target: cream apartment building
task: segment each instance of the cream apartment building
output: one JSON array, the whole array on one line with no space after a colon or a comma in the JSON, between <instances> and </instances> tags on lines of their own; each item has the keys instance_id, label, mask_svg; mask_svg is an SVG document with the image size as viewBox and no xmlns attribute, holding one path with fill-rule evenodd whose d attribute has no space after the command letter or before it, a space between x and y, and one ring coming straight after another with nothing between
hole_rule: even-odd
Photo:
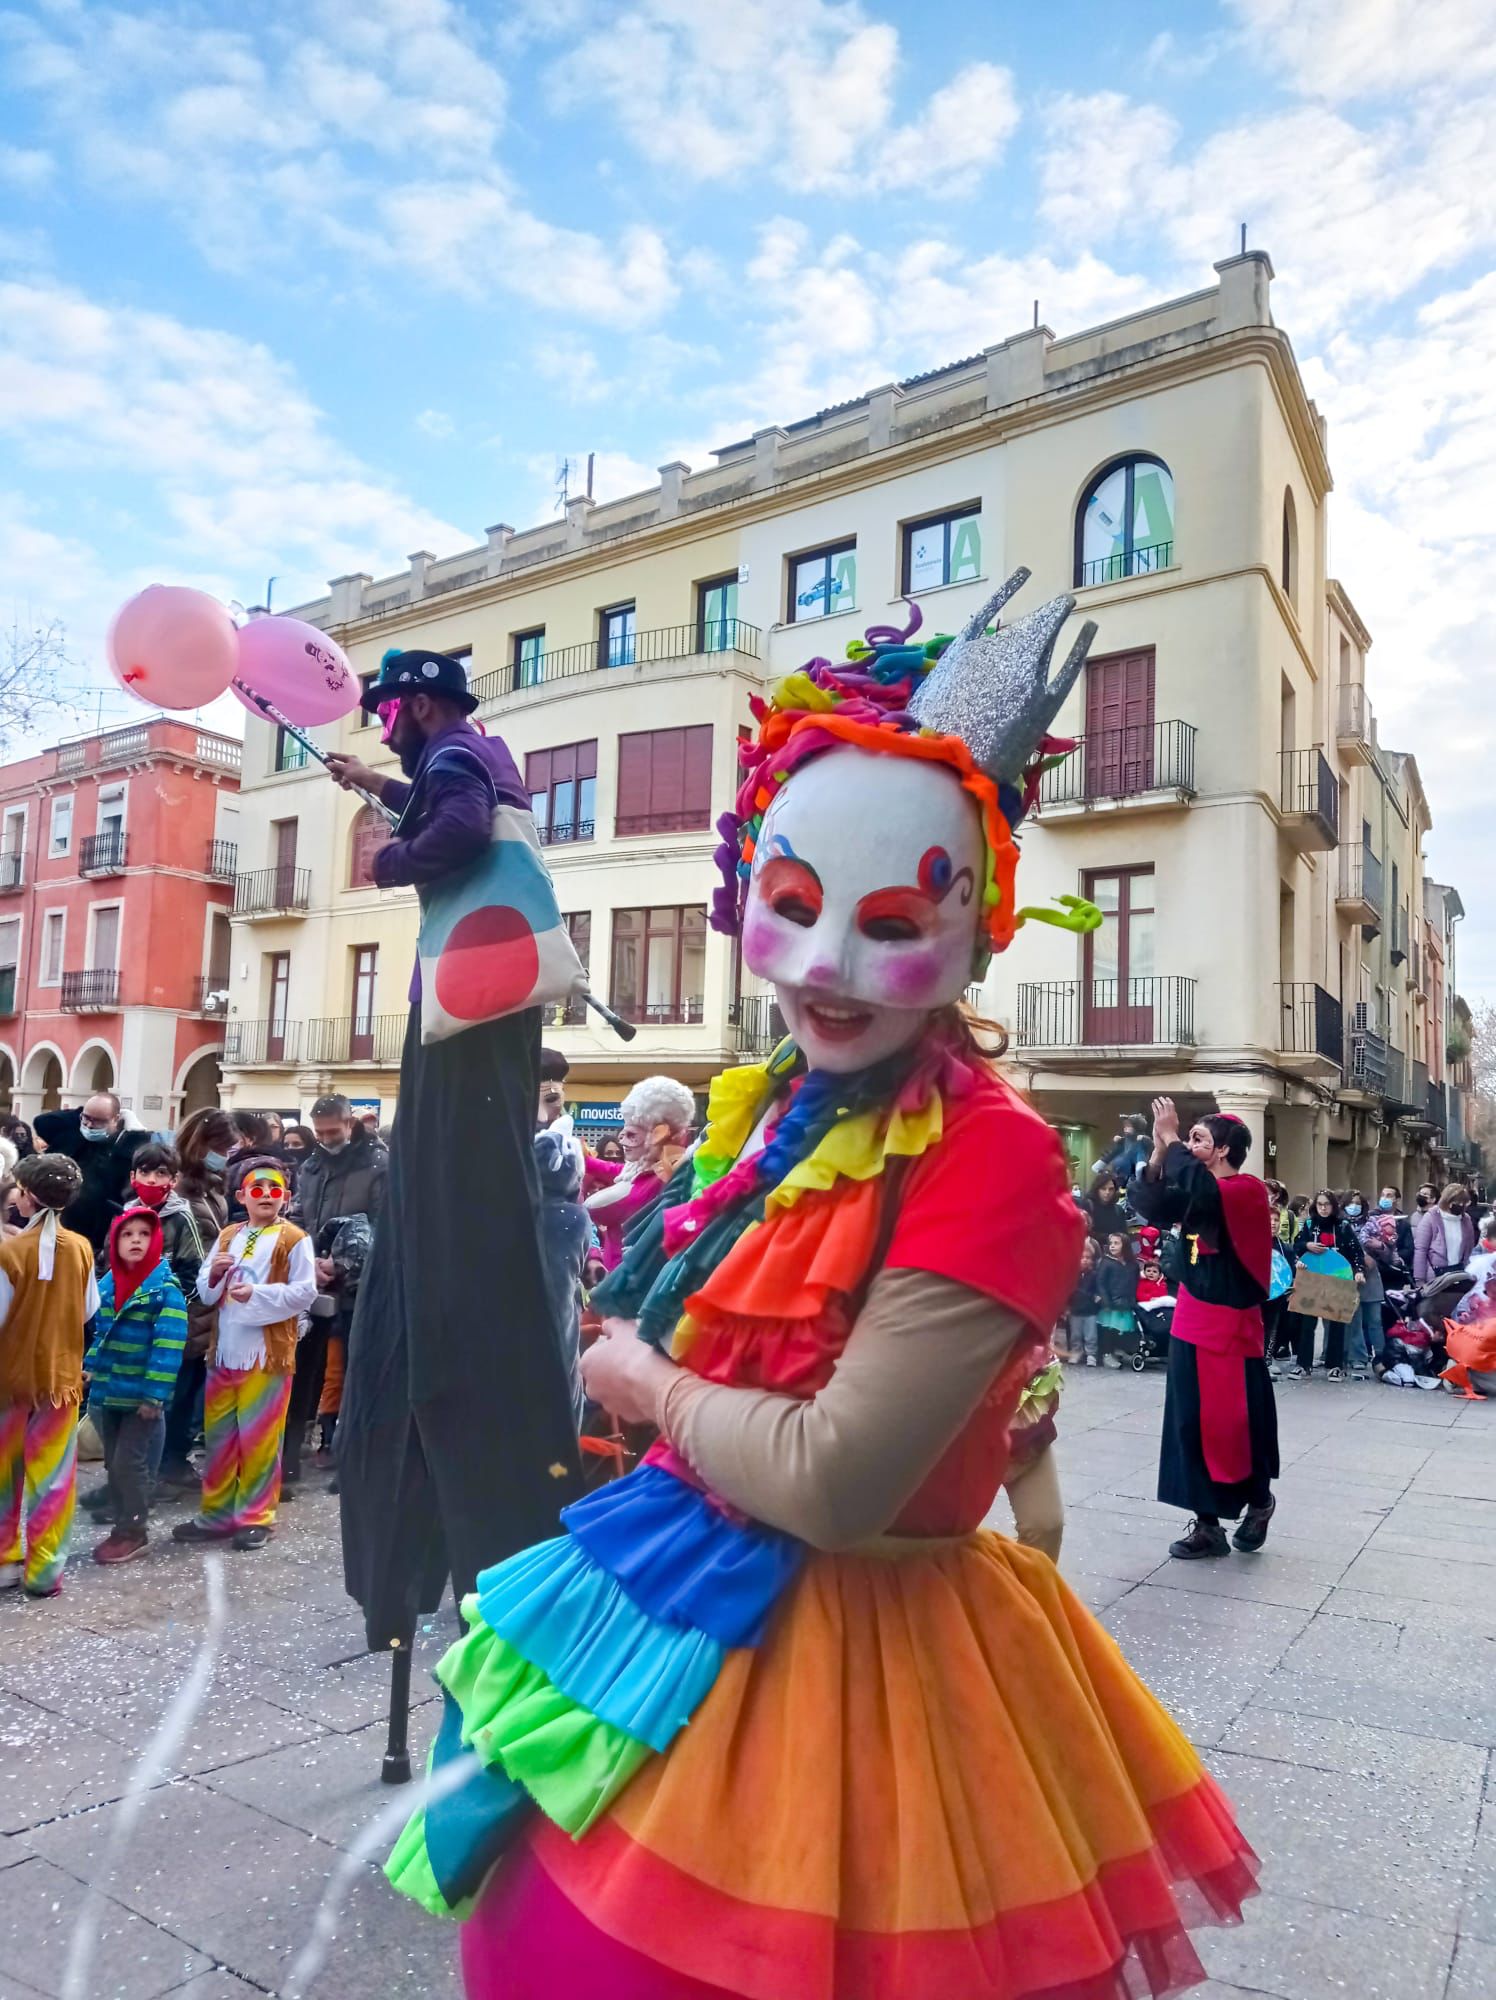
<instances>
[{"instance_id":1,"label":"cream apartment building","mask_svg":"<svg viewBox=\"0 0 1496 2000\"><path fill-rule=\"evenodd\" d=\"M1427 927L1419 845L1429 814L1415 767L1379 748L1363 682L1369 636L1325 566L1326 434L1270 310L1271 263L1258 251L1218 264L1214 287L1062 340L1041 326L845 405L723 447L701 471L669 463L652 489L518 532L501 523L481 546L440 562L422 551L395 577L345 576L299 614L336 636L367 675L388 646L431 645L466 656L485 728L503 733L528 781L561 901L595 988L641 1025L631 1046L573 1010L549 1022L545 1038L566 1053L584 1122L605 1123L632 1079L665 1068L701 1090L716 1068L767 1047L776 1022L730 943L706 928L718 814L730 803L752 696L775 677L919 606L926 632L952 630L1019 563L1034 571L1018 610L1069 588L1100 629L1089 669L1059 725L1079 746L1053 774L1024 837L1023 899L1085 892L1107 912L1089 943L1035 924L991 971L982 1000L1011 1026L1013 1075L1063 1129L1081 1175L1127 1111L1165 1089L1193 1109L1219 1101L1249 1119L1264 1156L1296 1182L1415 1174L1431 1141L1426 1012L1396 939ZM368 887L367 860L381 827L264 724L248 724L225 1085L232 1102L294 1110L328 1087L391 1111L416 925L415 898ZM352 719L319 735L378 763L377 732Z\"/></svg>"}]
</instances>

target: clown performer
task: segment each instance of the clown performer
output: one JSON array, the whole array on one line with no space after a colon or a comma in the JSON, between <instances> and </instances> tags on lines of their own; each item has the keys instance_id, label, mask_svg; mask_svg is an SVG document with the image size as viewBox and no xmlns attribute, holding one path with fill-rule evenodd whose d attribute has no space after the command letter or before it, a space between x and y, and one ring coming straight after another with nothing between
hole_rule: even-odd
<instances>
[{"instance_id":1,"label":"clown performer","mask_svg":"<svg viewBox=\"0 0 1496 2000\"><path fill-rule=\"evenodd\" d=\"M1276 1503L1270 1487L1279 1470L1276 1409L1265 1349L1263 1310L1272 1284L1273 1222L1266 1184L1241 1170L1251 1144L1247 1126L1232 1114L1211 1114L1196 1121L1183 1142L1173 1100L1161 1097L1153 1103L1153 1152L1130 1192L1135 1207L1162 1228L1181 1223L1189 1252L1172 1321L1158 1487L1158 1500L1193 1512L1186 1534L1169 1545L1172 1558L1194 1560L1228 1556L1231 1548L1220 1518L1243 1517L1231 1541L1244 1554L1262 1550Z\"/></svg>"},{"instance_id":2,"label":"clown performer","mask_svg":"<svg viewBox=\"0 0 1496 2000\"><path fill-rule=\"evenodd\" d=\"M450 1574L459 1595L470 1590L481 1563L555 1533L560 1506L581 1492L571 1382L551 1312L537 1221L540 1193L533 1150L540 1079L540 1007L476 1021L443 1039L423 1041L423 1006L439 1009L438 981L418 965L412 985L385 1201L352 1322L337 1443L346 1588L363 1608L370 1649L393 1648L391 1775L403 1761L404 1681L417 1615L435 1609ZM387 653L362 698L364 710L378 713L404 776L395 779L342 754L328 759L338 783L370 792L400 817L395 832L373 857L373 877L382 891L414 885L424 897L462 879L489 853L496 807L529 814L532 800L505 742L482 733L470 718L478 705L460 660L419 647Z\"/></svg>"},{"instance_id":3,"label":"clown performer","mask_svg":"<svg viewBox=\"0 0 1496 2000\"><path fill-rule=\"evenodd\" d=\"M1015 932L1015 827L1055 746L1044 731L1082 667L1091 627L1048 682L1068 596L991 635L985 628L1023 572L950 643L877 628L840 665L815 660L760 701L714 918L741 931L747 967L771 985L791 1035L767 1061L717 1078L703 1139L600 1289L608 1330L583 1362L589 1394L661 1432L644 1465L565 1511L565 1534L483 1573L464 1609L469 1631L441 1662L437 1773L470 1746L476 1767L409 1824L388 1864L393 1881L434 1911L460 1915L469 2000L603 1993L616 2000L1114 2000L1176 1992L1204 1978L1184 1918L1237 1919L1257 1866L1215 1782L1044 1553L980 1528L1006 1471L1009 1425L1075 1279L1082 1230L1057 1138L997 1075L959 999ZM1070 927L1094 927L1094 911L1072 904Z\"/></svg>"},{"instance_id":4,"label":"clown performer","mask_svg":"<svg viewBox=\"0 0 1496 2000\"><path fill-rule=\"evenodd\" d=\"M283 1441L302 1319L318 1292L311 1240L297 1226L282 1219L290 1191L282 1169L262 1161L252 1164L240 1187L248 1220L222 1230L213 1255L200 1269L197 1282L198 1300L217 1309L217 1323L208 1348L204 1403L206 1457L199 1515L173 1528L173 1540L184 1543L216 1543L230 1538L236 1550L257 1550L271 1538L280 1496Z\"/></svg>"}]
</instances>

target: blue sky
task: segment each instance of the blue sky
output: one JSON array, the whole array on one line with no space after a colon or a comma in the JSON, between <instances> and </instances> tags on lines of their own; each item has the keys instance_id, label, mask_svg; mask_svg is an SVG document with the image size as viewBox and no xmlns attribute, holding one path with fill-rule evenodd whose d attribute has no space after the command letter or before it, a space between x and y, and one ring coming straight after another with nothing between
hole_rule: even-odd
<instances>
[{"instance_id":1,"label":"blue sky","mask_svg":"<svg viewBox=\"0 0 1496 2000\"><path fill-rule=\"evenodd\" d=\"M167 577L254 602L272 573L283 606L345 569L389 570L420 546L440 554L549 512L556 458L597 451L600 496L652 483L655 467L975 349L1028 323L1033 299L1060 333L1207 281L1244 220L1277 264L1274 306L1331 426L1332 564L1375 633L1369 676L1385 741L1417 753L1439 822L1430 856L1465 893L1464 984L1496 994L1496 891L1482 888L1491 760L1486 628L1496 569L1496 42L1484 0L1224 0L1224 4L827 4L827 0L525 0L501 6L410 0L108 5L0 0L0 604L24 617L64 619L80 683L95 684L107 611L141 582Z\"/></svg>"}]
</instances>

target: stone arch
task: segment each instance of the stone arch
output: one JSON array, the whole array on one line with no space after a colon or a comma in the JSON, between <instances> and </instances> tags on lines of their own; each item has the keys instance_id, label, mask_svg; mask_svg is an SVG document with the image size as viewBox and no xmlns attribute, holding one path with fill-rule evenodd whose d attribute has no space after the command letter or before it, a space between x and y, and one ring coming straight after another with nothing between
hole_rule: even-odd
<instances>
[{"instance_id":1,"label":"stone arch","mask_svg":"<svg viewBox=\"0 0 1496 2000\"><path fill-rule=\"evenodd\" d=\"M15 1052L6 1044L0 1041L0 1114L8 1114L14 1111L16 1091L18 1087L18 1066Z\"/></svg>"},{"instance_id":2,"label":"stone arch","mask_svg":"<svg viewBox=\"0 0 1496 2000\"><path fill-rule=\"evenodd\" d=\"M62 1053L53 1043L43 1042L36 1045L29 1051L22 1073L21 1088L24 1104L21 1114L29 1120L39 1111L61 1108L65 1071Z\"/></svg>"},{"instance_id":3,"label":"stone arch","mask_svg":"<svg viewBox=\"0 0 1496 2000\"><path fill-rule=\"evenodd\" d=\"M81 1103L88 1095L101 1090L118 1091L118 1070L113 1051L103 1039L94 1039L85 1043L74 1059L68 1090Z\"/></svg>"},{"instance_id":4,"label":"stone arch","mask_svg":"<svg viewBox=\"0 0 1496 2000\"><path fill-rule=\"evenodd\" d=\"M222 1077L221 1059L223 1051L221 1046L195 1050L182 1064L174 1086L173 1099L176 1110L176 1123L180 1124L196 1110L219 1107Z\"/></svg>"}]
</instances>

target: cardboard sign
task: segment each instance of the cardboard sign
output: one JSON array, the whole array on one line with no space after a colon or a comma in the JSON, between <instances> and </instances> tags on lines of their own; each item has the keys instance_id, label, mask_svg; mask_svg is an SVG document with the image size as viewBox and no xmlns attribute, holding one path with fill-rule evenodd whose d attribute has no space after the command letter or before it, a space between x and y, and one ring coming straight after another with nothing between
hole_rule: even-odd
<instances>
[{"instance_id":1,"label":"cardboard sign","mask_svg":"<svg viewBox=\"0 0 1496 2000\"><path fill-rule=\"evenodd\" d=\"M1305 1316L1344 1324L1351 1320L1359 1308L1360 1294L1354 1279L1328 1275L1301 1264L1288 1299L1288 1310Z\"/></svg>"}]
</instances>

